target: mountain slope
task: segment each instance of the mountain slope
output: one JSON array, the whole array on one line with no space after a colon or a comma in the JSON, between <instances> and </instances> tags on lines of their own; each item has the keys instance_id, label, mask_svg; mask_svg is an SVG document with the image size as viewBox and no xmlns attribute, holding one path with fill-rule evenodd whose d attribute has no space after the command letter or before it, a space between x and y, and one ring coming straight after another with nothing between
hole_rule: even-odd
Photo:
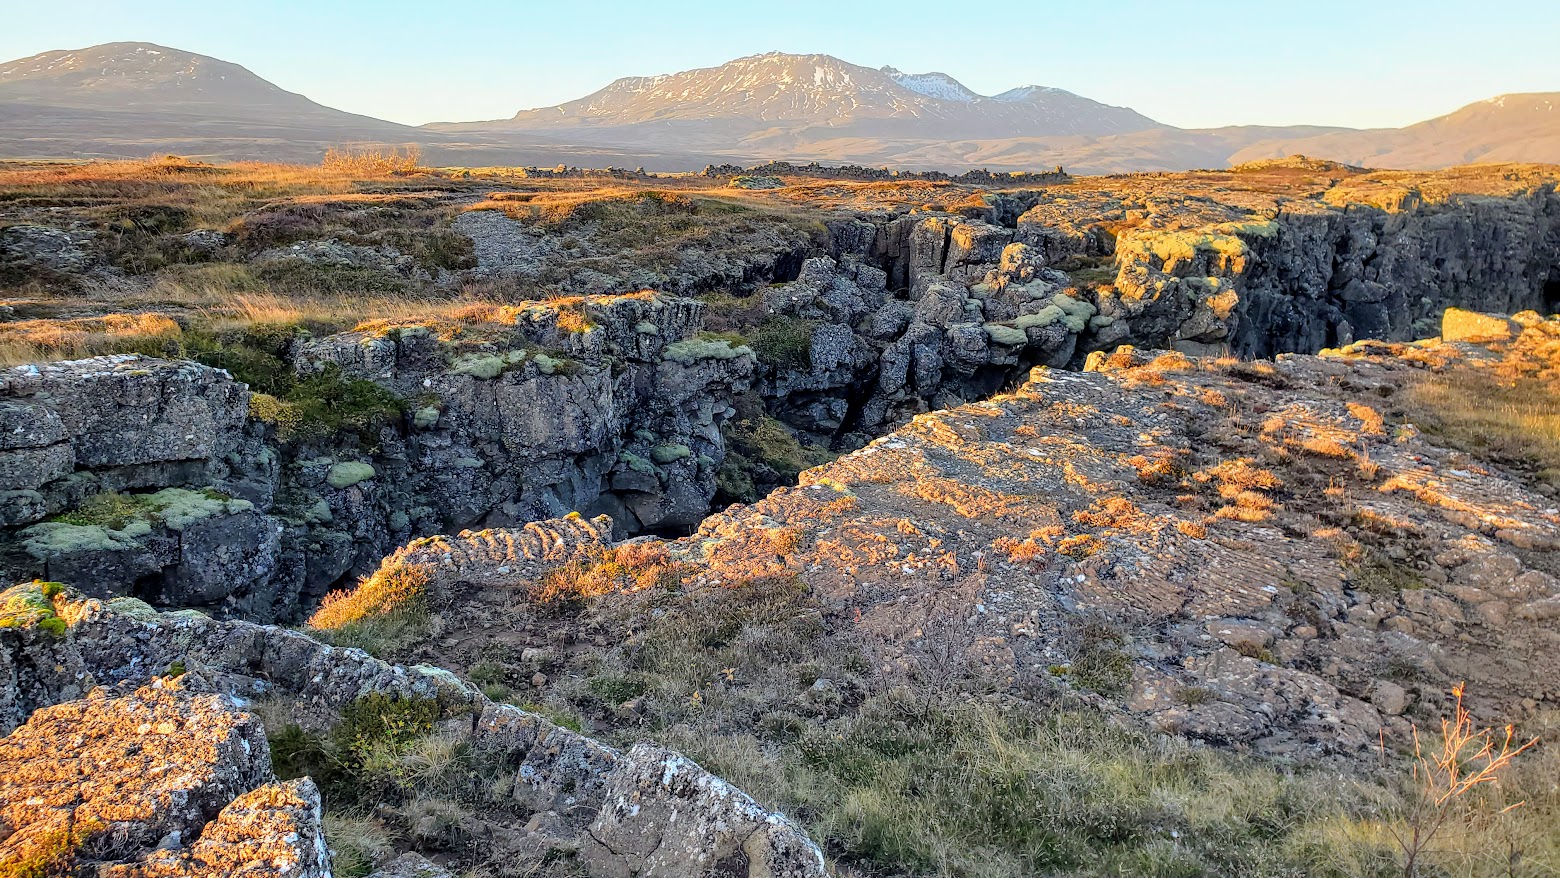
<instances>
[{"instance_id":1,"label":"mountain slope","mask_svg":"<svg viewBox=\"0 0 1560 878\"><path fill-rule=\"evenodd\" d=\"M313 126L405 133L412 128L329 108L270 83L241 66L210 57L147 43L111 43L80 50L53 51L0 64L0 103L123 114L142 126L155 127L164 116L204 115L223 119L263 121L293 128L305 122Z\"/></svg>"},{"instance_id":2,"label":"mountain slope","mask_svg":"<svg viewBox=\"0 0 1560 878\"><path fill-rule=\"evenodd\" d=\"M216 58L147 43L112 43L85 49L48 52L0 64L0 157L138 157L161 151L219 160L317 161L328 147L348 143L417 144L434 164L640 166L659 171L685 170L713 162L816 161L955 171L978 165L996 170L1036 169L1059 165L1081 174L1214 167L1299 153L1362 165L1419 169L1482 161L1560 162L1560 93L1506 95L1403 129L1352 130L1311 126L1181 129L1056 88L1021 86L990 96L979 94L945 73L864 68L827 55L764 54L680 73L619 79L585 98L488 122L442 123L414 128L326 107Z\"/></svg>"},{"instance_id":3,"label":"mountain slope","mask_svg":"<svg viewBox=\"0 0 1560 878\"><path fill-rule=\"evenodd\" d=\"M1108 106L1059 89L1026 87L995 98L978 95L945 74L905 74L891 68L876 71L828 56L770 53L737 59L721 66L658 76L621 78L589 96L553 107L522 111L506 121L429 126L439 130L494 131L565 131L594 141L713 148L749 147L764 142L795 148L816 140L844 137L927 139L931 140L1115 134L1164 127L1130 109Z\"/></svg>"},{"instance_id":4,"label":"mountain slope","mask_svg":"<svg viewBox=\"0 0 1560 878\"><path fill-rule=\"evenodd\" d=\"M329 147L348 143L419 144L427 160L448 164L637 165L665 162L670 167L695 167L717 158L712 155L674 151L645 152L577 145L539 135L513 137L497 142L477 136L450 136L333 109L274 85L241 66L204 55L148 43L112 43L84 49L52 51L0 64L0 156L40 158L136 158L163 151L207 159L317 162Z\"/></svg>"},{"instance_id":5,"label":"mountain slope","mask_svg":"<svg viewBox=\"0 0 1560 878\"><path fill-rule=\"evenodd\" d=\"M1231 155L1232 163L1299 153L1372 167L1429 168L1480 162L1560 162L1560 92L1505 95L1471 104L1451 113L1399 129L1376 129L1334 132L1316 137L1257 142Z\"/></svg>"}]
</instances>

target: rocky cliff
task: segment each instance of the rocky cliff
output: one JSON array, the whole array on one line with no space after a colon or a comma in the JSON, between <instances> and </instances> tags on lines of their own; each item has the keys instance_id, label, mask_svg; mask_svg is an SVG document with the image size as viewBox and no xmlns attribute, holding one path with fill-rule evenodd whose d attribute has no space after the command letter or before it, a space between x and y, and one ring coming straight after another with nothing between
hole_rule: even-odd
<instances>
[{"instance_id":1,"label":"rocky cliff","mask_svg":"<svg viewBox=\"0 0 1560 878\"><path fill-rule=\"evenodd\" d=\"M986 397L1038 364L1077 368L1089 353L1125 344L1247 357L1316 350L1365 338L1402 341L1434 334L1442 312L1451 306L1509 313L1560 308L1560 195L1547 169L1477 170L1428 178L1393 173L1355 174L1339 165L1330 178L1299 162L1287 170L1315 189L1228 174L1196 182L1166 175L1091 180L1040 190L991 194L951 212L893 211L830 222L830 254L807 261L797 280L764 293L767 313L807 322L811 338L803 366L761 368L760 388L778 417L818 442L851 448L917 412Z\"/></svg>"},{"instance_id":2,"label":"rocky cliff","mask_svg":"<svg viewBox=\"0 0 1560 878\"><path fill-rule=\"evenodd\" d=\"M340 386L360 381L395 403L389 418L358 431L311 433L273 398L259 401L221 369L128 355L15 369L0 379L0 416L6 420L0 455L7 571L14 578L47 577L77 584L99 596L134 595L162 605L207 607L253 619L288 618L350 573L371 569L381 557L415 536L553 517L577 510L611 515L621 533L687 530L708 512L725 450L721 430L736 393L746 390L755 358L749 349L698 335L704 305L696 301L642 294L512 308L462 323L385 325L298 343L291 354L298 373Z\"/></svg>"}]
</instances>

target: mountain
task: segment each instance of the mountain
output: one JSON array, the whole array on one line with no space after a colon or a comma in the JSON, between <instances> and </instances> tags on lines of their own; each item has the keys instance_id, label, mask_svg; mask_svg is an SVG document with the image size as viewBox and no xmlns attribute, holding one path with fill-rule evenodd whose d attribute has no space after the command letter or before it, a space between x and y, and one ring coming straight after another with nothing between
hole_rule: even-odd
<instances>
[{"instance_id":1,"label":"mountain","mask_svg":"<svg viewBox=\"0 0 1560 878\"><path fill-rule=\"evenodd\" d=\"M1480 162L1560 162L1560 92L1503 95L1472 104L1445 115L1399 129L1344 130L1307 138L1256 142L1230 156L1231 163L1302 153L1371 167L1432 168Z\"/></svg>"},{"instance_id":2,"label":"mountain","mask_svg":"<svg viewBox=\"0 0 1560 878\"><path fill-rule=\"evenodd\" d=\"M48 52L0 64L0 157L137 157L167 151L214 160L317 161L330 145L417 143L430 163L450 165L555 165L643 167L659 171L687 170L711 163L752 163L776 159L849 163L912 169L1039 169L1059 165L1080 173L1209 168L1299 153L1377 167L1430 168L1480 161L1560 162L1560 93L1505 95L1406 128L1358 130L1312 126L1181 129L1061 89L1030 85L983 96L943 72L912 73L858 66L827 55L769 53L679 73L618 79L591 95L556 106L520 111L509 119L410 127L333 109L276 86L238 65L195 53L146 43L113 43L84 49Z\"/></svg>"},{"instance_id":3,"label":"mountain","mask_svg":"<svg viewBox=\"0 0 1560 878\"><path fill-rule=\"evenodd\" d=\"M559 143L543 136L506 139L500 143L476 138L449 136L334 109L278 87L241 66L204 55L149 43L121 42L74 50L52 51L0 64L0 156L48 158L135 158L157 153L174 153L209 159L317 162L328 147L350 143L419 144L430 160L455 164L638 165L665 159L681 167L697 166L718 157L699 153L647 153Z\"/></svg>"},{"instance_id":4,"label":"mountain","mask_svg":"<svg viewBox=\"0 0 1560 878\"><path fill-rule=\"evenodd\" d=\"M720 66L657 76L621 78L589 96L557 106L522 111L504 121L431 125L434 130L499 133L521 131L543 132L592 142L725 150L759 156L797 155L813 144L849 139L875 142L992 139L1032 136L1096 136L1162 128L1160 124L1132 110L1110 106L1059 89L1029 86L992 96L979 95L943 73L906 74L889 67L877 71L829 56L770 53L737 59Z\"/></svg>"}]
</instances>

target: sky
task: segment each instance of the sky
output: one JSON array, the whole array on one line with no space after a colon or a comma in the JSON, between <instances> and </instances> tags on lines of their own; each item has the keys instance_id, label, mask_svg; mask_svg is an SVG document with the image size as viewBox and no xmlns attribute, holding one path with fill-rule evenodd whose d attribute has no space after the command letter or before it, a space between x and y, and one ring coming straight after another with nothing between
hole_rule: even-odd
<instances>
[{"instance_id":1,"label":"sky","mask_svg":"<svg viewBox=\"0 0 1560 878\"><path fill-rule=\"evenodd\" d=\"M1410 124L1501 93L1560 90L1560 4L1552 0L1442 0L1241 2L988 0L979 3L859 0L637 2L477 0L77 0L0 0L0 60L115 41L149 41L236 62L282 87L336 108L404 123L492 119L585 96L618 77L673 72L767 51L831 54L863 66L946 72L981 94L994 94L1025 83L1060 87L1182 128L1243 124L1317 124L1372 128Z\"/></svg>"}]
</instances>

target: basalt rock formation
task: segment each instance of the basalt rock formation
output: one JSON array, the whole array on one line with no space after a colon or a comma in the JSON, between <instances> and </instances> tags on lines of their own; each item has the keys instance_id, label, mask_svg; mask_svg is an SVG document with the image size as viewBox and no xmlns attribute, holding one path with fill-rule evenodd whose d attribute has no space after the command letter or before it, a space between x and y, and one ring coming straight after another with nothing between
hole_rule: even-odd
<instances>
[{"instance_id":1,"label":"basalt rock formation","mask_svg":"<svg viewBox=\"0 0 1560 878\"><path fill-rule=\"evenodd\" d=\"M676 754L647 744L621 752L509 704L493 704L474 688L436 667L395 667L356 650L331 648L297 632L249 623L215 621L196 613L160 614L134 598L85 599L52 583L32 583L0 593L7 623L0 631L0 676L12 701L0 705L6 729L27 721L1 741L0 867L75 868L103 864L100 873L118 876L328 875L317 793L308 778L278 784L272 773L265 730L243 707L255 698L285 699L329 715L371 695L436 705L442 728L498 779L489 806L523 827L513 856L536 861L568 851L587 875L609 878L637 874L699 877L718 865L751 878L800 878L826 875L819 850L785 818L758 807L749 797ZM177 681L159 677L173 668Z\"/></svg>"},{"instance_id":2,"label":"basalt rock formation","mask_svg":"<svg viewBox=\"0 0 1560 878\"><path fill-rule=\"evenodd\" d=\"M1192 186L1184 176L1086 180L1049 189L995 194L956 213L864 215L830 223L829 254L809 260L796 280L764 294L769 312L813 321L809 368L766 371L761 387L778 417L822 443L852 447L916 412L982 398L1040 364L1077 368L1089 353L1123 344L1248 357L1313 351L1363 338L1403 341L1432 334L1448 306L1509 313L1560 308L1560 199L1552 172L1539 168L1430 177L1378 173L1314 179L1304 163L1288 170L1318 186L1312 192L1266 180L1244 187L1236 174Z\"/></svg>"},{"instance_id":3,"label":"basalt rock formation","mask_svg":"<svg viewBox=\"0 0 1560 878\"><path fill-rule=\"evenodd\" d=\"M9 576L62 579L102 597L133 595L167 606L199 606L254 619L288 618L345 576L370 569L397 546L416 536L561 516L574 510L611 514L621 533L692 528L708 511L725 448L719 427L732 412L731 397L747 388L754 358L750 349L697 335L704 306L696 301L646 294L578 300L569 309L542 305L510 309L485 325L453 327L432 322L369 329L302 342L292 354L299 373L371 382L407 403L405 413L357 438L336 435L289 440L286 420L256 424L252 394L221 369L128 355L16 369L0 380L0 474ZM104 494L120 497L121 508L99 508Z\"/></svg>"},{"instance_id":4,"label":"basalt rock formation","mask_svg":"<svg viewBox=\"0 0 1560 878\"><path fill-rule=\"evenodd\" d=\"M1037 709L1061 692L1084 695L1125 722L1238 750L1295 759L1369 760L1385 739L1400 742L1462 681L1479 716L1515 721L1555 708L1555 619L1560 617L1560 511L1552 482L1446 446L1422 433L1427 387L1525 368L1553 371L1560 345L1560 320L1525 313L1512 320L1451 312L1445 340L1404 345L1375 342L1255 363L1121 349L1091 357L1084 372L1037 368L1020 388L981 402L927 414L748 506L734 506L709 518L693 536L652 546L680 569L680 595L704 595L719 608L722 591L760 582L788 582L801 599L784 617L806 619L817 641L808 653L857 648L870 658L868 672L825 681L833 711L789 670L713 683L780 712L819 717L825 734L844 733L852 717L845 705L874 693L960 686ZM479 627L499 596L521 594L551 569L581 563L575 553L516 565L483 534L452 544L430 543L393 562L425 564L444 583L448 635L418 654L471 663L494 634ZM609 609L570 632L586 655L617 655L632 666L645 644ZM679 599L640 579L604 601L656 608ZM529 624L513 650L547 652L561 622Z\"/></svg>"}]
</instances>

